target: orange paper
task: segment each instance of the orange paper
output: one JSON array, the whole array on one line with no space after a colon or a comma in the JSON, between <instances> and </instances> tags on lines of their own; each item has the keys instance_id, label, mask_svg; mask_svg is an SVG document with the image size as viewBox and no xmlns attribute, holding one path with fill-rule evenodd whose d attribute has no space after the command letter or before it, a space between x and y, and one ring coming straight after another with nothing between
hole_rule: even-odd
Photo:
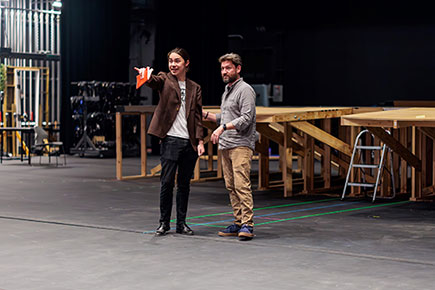
<instances>
[{"instance_id":1,"label":"orange paper","mask_svg":"<svg viewBox=\"0 0 435 290\"><path fill-rule=\"evenodd\" d=\"M142 79L140 74L139 73L136 77L137 82L136 85L136 89L139 89L148 79L148 68L145 69L144 77Z\"/></svg>"}]
</instances>

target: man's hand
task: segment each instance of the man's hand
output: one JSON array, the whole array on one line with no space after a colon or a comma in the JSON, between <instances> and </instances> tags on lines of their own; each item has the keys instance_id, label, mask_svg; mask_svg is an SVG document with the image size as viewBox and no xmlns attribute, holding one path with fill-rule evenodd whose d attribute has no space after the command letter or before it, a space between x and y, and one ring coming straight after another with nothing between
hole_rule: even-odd
<instances>
[{"instance_id":1,"label":"man's hand","mask_svg":"<svg viewBox=\"0 0 435 290\"><path fill-rule=\"evenodd\" d=\"M223 126L219 126L212 134L211 137L211 142L212 140L213 144L217 144L219 140L220 135L224 132L224 130Z\"/></svg>"}]
</instances>

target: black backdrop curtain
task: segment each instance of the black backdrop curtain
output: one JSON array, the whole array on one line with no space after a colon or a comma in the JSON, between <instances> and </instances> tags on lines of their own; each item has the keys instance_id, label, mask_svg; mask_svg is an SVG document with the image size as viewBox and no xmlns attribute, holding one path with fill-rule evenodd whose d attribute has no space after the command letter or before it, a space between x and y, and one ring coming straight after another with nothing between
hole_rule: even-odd
<instances>
[{"instance_id":1,"label":"black backdrop curtain","mask_svg":"<svg viewBox=\"0 0 435 290\"><path fill-rule=\"evenodd\" d=\"M69 99L71 91L70 83L78 81L117 81L124 82L128 81L129 40L130 36L129 27L129 1L99 0L63 0L63 5L61 21L61 46L62 102L61 120L62 124L61 138L69 149L72 139L72 127L70 103Z\"/></svg>"}]
</instances>

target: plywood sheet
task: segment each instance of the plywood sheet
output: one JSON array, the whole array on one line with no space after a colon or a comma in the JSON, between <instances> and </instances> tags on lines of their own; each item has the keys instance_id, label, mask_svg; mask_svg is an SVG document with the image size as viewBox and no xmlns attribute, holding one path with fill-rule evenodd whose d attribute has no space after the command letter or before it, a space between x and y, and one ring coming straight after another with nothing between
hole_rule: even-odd
<instances>
[{"instance_id":1,"label":"plywood sheet","mask_svg":"<svg viewBox=\"0 0 435 290\"><path fill-rule=\"evenodd\" d=\"M260 107L259 105L256 109L256 115L257 123L285 122L299 121L319 119L330 118L337 118L344 115L352 114L355 108L353 107ZM204 107L204 109L213 113L219 113L221 109L214 107L212 108Z\"/></svg>"},{"instance_id":2,"label":"plywood sheet","mask_svg":"<svg viewBox=\"0 0 435 290\"><path fill-rule=\"evenodd\" d=\"M420 107L416 108L394 109L383 111L366 113L349 115L341 117L341 125L355 126L378 127L390 127L394 128L414 126L421 127L435 127L435 108L425 107Z\"/></svg>"}]
</instances>

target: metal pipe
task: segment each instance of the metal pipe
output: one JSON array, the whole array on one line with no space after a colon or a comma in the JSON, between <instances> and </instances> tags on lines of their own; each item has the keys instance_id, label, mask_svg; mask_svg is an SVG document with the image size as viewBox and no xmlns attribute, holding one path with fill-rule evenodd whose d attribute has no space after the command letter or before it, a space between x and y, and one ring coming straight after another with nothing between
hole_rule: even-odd
<instances>
[{"instance_id":1,"label":"metal pipe","mask_svg":"<svg viewBox=\"0 0 435 290\"><path fill-rule=\"evenodd\" d=\"M53 15L49 15L50 19L50 50L52 54L55 54L55 25L54 20L55 16Z\"/></svg>"},{"instance_id":2,"label":"metal pipe","mask_svg":"<svg viewBox=\"0 0 435 290\"><path fill-rule=\"evenodd\" d=\"M57 103L56 110L56 121L59 122L60 122L61 104L61 75L60 62L57 62L57 88L56 99Z\"/></svg>"},{"instance_id":3,"label":"metal pipe","mask_svg":"<svg viewBox=\"0 0 435 290\"><path fill-rule=\"evenodd\" d=\"M5 47L4 44L4 32L3 17L4 19L3 15L4 11L3 7L0 6L0 47Z\"/></svg>"},{"instance_id":4,"label":"metal pipe","mask_svg":"<svg viewBox=\"0 0 435 290\"><path fill-rule=\"evenodd\" d=\"M15 34L14 27L16 26L11 24L15 22L15 14L13 10L11 10L10 13L10 22L11 20L10 27L11 32L10 35L10 40L9 47L14 51L15 51L15 47L14 46L16 42L15 39Z\"/></svg>"},{"instance_id":5,"label":"metal pipe","mask_svg":"<svg viewBox=\"0 0 435 290\"><path fill-rule=\"evenodd\" d=\"M43 34L43 14L40 12L38 12L39 29L38 34L38 42L39 40L38 50L35 52L41 52L39 51L43 50L44 43Z\"/></svg>"},{"instance_id":6,"label":"metal pipe","mask_svg":"<svg viewBox=\"0 0 435 290\"><path fill-rule=\"evenodd\" d=\"M57 61L57 70L56 74L57 78L57 92L56 96L57 102L57 108L56 121L60 122L61 102L61 76L60 61ZM60 34L60 15L56 16L57 26L57 35L56 39L57 43L56 48L57 46L57 54L61 55L60 54L61 49Z\"/></svg>"},{"instance_id":7,"label":"metal pipe","mask_svg":"<svg viewBox=\"0 0 435 290\"><path fill-rule=\"evenodd\" d=\"M50 27L49 22L49 14L44 13L45 18L44 22L45 30L45 43L44 52L46 52L50 50L49 41L49 31ZM48 3L45 4L48 5Z\"/></svg>"},{"instance_id":8,"label":"metal pipe","mask_svg":"<svg viewBox=\"0 0 435 290\"><path fill-rule=\"evenodd\" d=\"M10 34L9 27L10 27L9 22L9 10L5 9L4 11L5 15L5 28L4 43L5 47L8 47L8 39Z\"/></svg>"},{"instance_id":9,"label":"metal pipe","mask_svg":"<svg viewBox=\"0 0 435 290\"><path fill-rule=\"evenodd\" d=\"M35 12L34 14L34 18L35 34L35 47L33 52L35 52L39 51L39 32L40 27L39 24L39 12Z\"/></svg>"},{"instance_id":10,"label":"metal pipe","mask_svg":"<svg viewBox=\"0 0 435 290\"><path fill-rule=\"evenodd\" d=\"M29 11L28 16L28 25L29 29L28 38L28 52L31 53L33 48L33 36L32 31L33 25L32 27L33 21L33 12L31 11Z\"/></svg>"},{"instance_id":11,"label":"metal pipe","mask_svg":"<svg viewBox=\"0 0 435 290\"><path fill-rule=\"evenodd\" d=\"M3 9L18 11L26 10L34 12L38 12L57 15L61 15L61 12L52 10L36 9L27 9L15 7L3 7Z\"/></svg>"},{"instance_id":12,"label":"metal pipe","mask_svg":"<svg viewBox=\"0 0 435 290\"><path fill-rule=\"evenodd\" d=\"M17 52L21 52L21 46L22 40L20 36L21 36L22 25L21 24L21 14L22 10L21 9L16 11L16 16L15 14L17 26L16 27L16 43L15 41L16 46L15 51ZM17 7L20 8L20 1L18 0L17 3Z\"/></svg>"},{"instance_id":13,"label":"metal pipe","mask_svg":"<svg viewBox=\"0 0 435 290\"><path fill-rule=\"evenodd\" d=\"M28 29L26 29L27 27L27 16L29 12L26 10L24 10L23 13L22 17L23 29L23 52L27 52L28 51L27 49L28 43L27 45L28 39ZM23 0L23 8L26 9L26 2L27 1Z\"/></svg>"},{"instance_id":14,"label":"metal pipe","mask_svg":"<svg viewBox=\"0 0 435 290\"><path fill-rule=\"evenodd\" d=\"M50 63L50 73L51 85L49 99L50 97L50 109L51 107L49 119L48 121L52 124L55 119L55 115L56 111L55 109L56 107L55 100L55 93L54 95L55 89L55 81L56 83L55 76L54 62L52 60Z\"/></svg>"}]
</instances>

